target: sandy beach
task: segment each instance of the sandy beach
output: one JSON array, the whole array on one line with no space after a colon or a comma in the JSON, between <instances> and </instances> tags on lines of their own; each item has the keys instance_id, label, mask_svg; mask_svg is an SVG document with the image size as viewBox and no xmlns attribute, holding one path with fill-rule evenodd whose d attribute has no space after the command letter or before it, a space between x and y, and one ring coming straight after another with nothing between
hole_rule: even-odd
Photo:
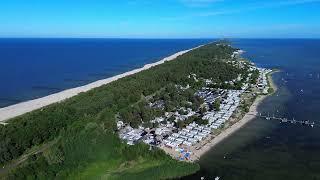
<instances>
[{"instance_id":1,"label":"sandy beach","mask_svg":"<svg viewBox=\"0 0 320 180\"><path fill-rule=\"evenodd\" d=\"M219 135L214 138L208 143L200 149L198 150L193 151L194 155L194 156L191 160L191 161L195 161L197 160L208 151L213 148L218 144L238 130L253 119L255 118L254 114L257 114L257 108L259 105L267 96L259 96L254 102L250 108L249 112L239 121L234 124L230 127L221 132Z\"/></svg>"},{"instance_id":2,"label":"sandy beach","mask_svg":"<svg viewBox=\"0 0 320 180\"><path fill-rule=\"evenodd\" d=\"M234 124L233 125L222 132L217 136L209 141L206 145L204 145L201 149L193 151L194 156L189 160L194 161L196 161L197 160L208 151L213 148L218 144L235 132L241 128L256 117L254 115L258 114L258 107L263 100L270 95L260 95L262 96L258 96L251 106L248 113L246 113L244 117L239 121ZM277 91L277 87L273 81L271 75L275 72L271 72L268 76L268 80L270 84L270 85L274 90L275 93Z\"/></svg>"},{"instance_id":3,"label":"sandy beach","mask_svg":"<svg viewBox=\"0 0 320 180\"><path fill-rule=\"evenodd\" d=\"M117 80L134 74L150 68L161 64L167 61L170 61L175 59L179 56L184 54L194 49L201 47L199 46L194 48L178 52L161 60L154 63L144 65L142 68L135 69L131 71L121 74L108 78L96 81L86 85L70 89L65 90L58 93L53 94L40 98L20 103L3 108L0 108L0 123L8 122L12 118L19 116L32 111L42 108L51 104L60 102L77 95L80 93L89 91L89 90L105 85L109 83Z\"/></svg>"}]
</instances>

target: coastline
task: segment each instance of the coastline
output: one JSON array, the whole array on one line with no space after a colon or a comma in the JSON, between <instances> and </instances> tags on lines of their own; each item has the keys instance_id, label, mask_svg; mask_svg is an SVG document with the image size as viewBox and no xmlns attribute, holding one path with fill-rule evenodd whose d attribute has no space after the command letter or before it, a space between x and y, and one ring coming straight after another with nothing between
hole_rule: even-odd
<instances>
[{"instance_id":1,"label":"coastline","mask_svg":"<svg viewBox=\"0 0 320 180\"><path fill-rule=\"evenodd\" d=\"M258 106L262 103L265 98L271 95L276 92L278 88L274 82L272 78L272 74L273 74L280 71L276 70L273 70L272 72L267 75L270 86L274 91L273 92L266 95L260 95L258 96L250 107L248 112L242 117L242 119L223 131L218 135L212 139L205 145L200 149L193 152L194 154L193 158L189 159L193 162L198 160L207 152L212 149L221 142L228 137L238 130L240 129L249 122L255 118L255 115L259 114L258 113Z\"/></svg>"},{"instance_id":2,"label":"coastline","mask_svg":"<svg viewBox=\"0 0 320 180\"><path fill-rule=\"evenodd\" d=\"M117 80L140 72L151 68L158 65L165 63L167 61L175 60L178 57L195 49L205 46L201 45L190 49L183 50L162 59L154 63L146 64L142 67L111 77L93 82L86 85L69 89L37 99L27 101L6 107L0 109L0 124L7 124L11 119L32 111L37 110L52 104L61 102L77 95L80 93L86 92L98 87L105 85ZM255 118L255 115L259 113L257 111L259 105L264 99L277 91L277 87L274 82L271 75L280 70L274 70L267 75L268 81L269 86L274 90L273 92L265 95L260 95L256 97L256 98L250 107L248 112L238 121L229 127L225 129L219 134L217 136L211 135L208 139L206 144L197 150L193 150L193 155L190 161L194 162L200 159L205 153L213 148L225 139L241 128L246 124Z\"/></svg>"},{"instance_id":3,"label":"coastline","mask_svg":"<svg viewBox=\"0 0 320 180\"><path fill-rule=\"evenodd\" d=\"M81 93L86 92L90 90L110 83L117 80L137 73L151 68L153 67L175 59L180 56L193 50L205 45L201 45L194 48L189 49L180 51L174 54L164 58L161 60L153 63L147 64L142 67L111 77L93 82L86 85L69 89L40 98L27 101L23 102L17 104L2 108L0 108L0 123L3 124L7 123L11 119L32 111L37 110L52 104L61 102L65 100L75 96Z\"/></svg>"}]
</instances>

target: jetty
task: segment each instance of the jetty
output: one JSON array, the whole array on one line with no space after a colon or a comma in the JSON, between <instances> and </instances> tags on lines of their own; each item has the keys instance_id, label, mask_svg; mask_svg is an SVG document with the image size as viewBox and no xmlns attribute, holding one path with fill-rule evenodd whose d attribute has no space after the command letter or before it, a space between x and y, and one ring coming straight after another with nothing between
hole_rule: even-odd
<instances>
[{"instance_id":1,"label":"jetty","mask_svg":"<svg viewBox=\"0 0 320 180\"><path fill-rule=\"evenodd\" d=\"M270 116L269 113L266 115L261 114L263 113L259 113L255 114L248 114L254 116L267 120L276 120L280 122L281 123L286 123L297 124L306 125L311 127L315 127L315 125L316 125L314 121L304 120L297 120L293 118L294 119L290 119L286 117L277 117L274 115Z\"/></svg>"}]
</instances>

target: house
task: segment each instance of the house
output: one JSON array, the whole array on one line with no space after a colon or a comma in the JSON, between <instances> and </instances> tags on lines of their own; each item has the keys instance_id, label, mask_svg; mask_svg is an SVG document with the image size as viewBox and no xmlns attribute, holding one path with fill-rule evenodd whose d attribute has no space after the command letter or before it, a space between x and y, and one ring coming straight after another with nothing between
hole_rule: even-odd
<instances>
[{"instance_id":1,"label":"house","mask_svg":"<svg viewBox=\"0 0 320 180\"><path fill-rule=\"evenodd\" d=\"M124 125L123 121L117 121L117 129L120 130Z\"/></svg>"},{"instance_id":2,"label":"house","mask_svg":"<svg viewBox=\"0 0 320 180\"><path fill-rule=\"evenodd\" d=\"M180 138L178 138L174 141L179 142L184 142L184 139Z\"/></svg>"},{"instance_id":3,"label":"house","mask_svg":"<svg viewBox=\"0 0 320 180\"><path fill-rule=\"evenodd\" d=\"M165 144L165 146L171 149L174 149L176 146L177 145L172 142L169 142Z\"/></svg>"},{"instance_id":4,"label":"house","mask_svg":"<svg viewBox=\"0 0 320 180\"><path fill-rule=\"evenodd\" d=\"M187 140L193 144L195 144L199 141L198 140L194 138L190 138Z\"/></svg>"},{"instance_id":5,"label":"house","mask_svg":"<svg viewBox=\"0 0 320 180\"><path fill-rule=\"evenodd\" d=\"M208 134L204 133L200 132L202 133L198 133L198 135L206 137Z\"/></svg>"},{"instance_id":6,"label":"house","mask_svg":"<svg viewBox=\"0 0 320 180\"><path fill-rule=\"evenodd\" d=\"M213 129L218 129L220 127L216 125L214 125L209 126Z\"/></svg>"},{"instance_id":7,"label":"house","mask_svg":"<svg viewBox=\"0 0 320 180\"><path fill-rule=\"evenodd\" d=\"M192 143L188 141L184 141L183 144L188 146L192 146Z\"/></svg>"},{"instance_id":8,"label":"house","mask_svg":"<svg viewBox=\"0 0 320 180\"><path fill-rule=\"evenodd\" d=\"M193 138L194 136L194 134L188 133L186 136L189 138Z\"/></svg>"},{"instance_id":9,"label":"house","mask_svg":"<svg viewBox=\"0 0 320 180\"><path fill-rule=\"evenodd\" d=\"M200 141L203 140L203 136L195 135L194 137L196 140L197 138L199 142Z\"/></svg>"},{"instance_id":10,"label":"house","mask_svg":"<svg viewBox=\"0 0 320 180\"><path fill-rule=\"evenodd\" d=\"M177 133L173 133L172 136L176 138L178 138L180 135Z\"/></svg>"}]
</instances>

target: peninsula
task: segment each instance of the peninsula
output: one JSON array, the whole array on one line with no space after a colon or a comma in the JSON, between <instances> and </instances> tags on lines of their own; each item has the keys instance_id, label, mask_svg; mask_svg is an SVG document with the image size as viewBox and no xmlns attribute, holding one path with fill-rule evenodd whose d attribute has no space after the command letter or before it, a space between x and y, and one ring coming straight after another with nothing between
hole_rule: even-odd
<instances>
[{"instance_id":1,"label":"peninsula","mask_svg":"<svg viewBox=\"0 0 320 180\"><path fill-rule=\"evenodd\" d=\"M256 113L256 107L266 95L272 92L268 79L271 70L257 67L252 63L240 56L242 51L232 47L228 43L220 41L177 53L160 61L126 73L81 87L68 90L42 98L0 109L1 121L5 121L7 125L0 125L0 163L3 167L0 171L0 177L11 179L39 178L80 179L92 178L115 179L139 179L148 177L148 179L163 179L179 177L194 173L200 169L196 160L210 148L241 127L253 117L245 113Z\"/></svg>"}]
</instances>

